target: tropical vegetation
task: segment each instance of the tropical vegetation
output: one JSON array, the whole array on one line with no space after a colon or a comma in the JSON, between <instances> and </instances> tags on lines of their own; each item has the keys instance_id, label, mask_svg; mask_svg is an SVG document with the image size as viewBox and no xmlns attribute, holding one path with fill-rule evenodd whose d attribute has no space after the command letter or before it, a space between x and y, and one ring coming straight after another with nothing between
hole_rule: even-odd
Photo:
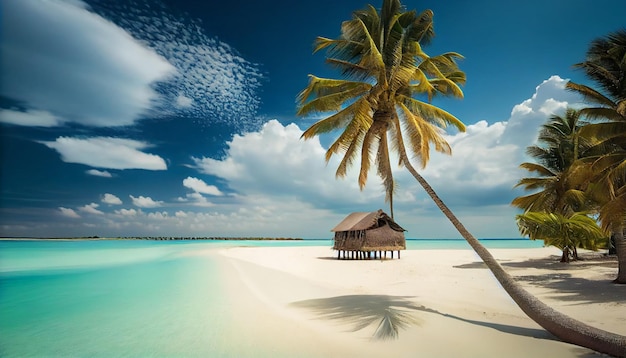
<instances>
[{"instance_id":1,"label":"tropical vegetation","mask_svg":"<svg viewBox=\"0 0 626 358\"><path fill-rule=\"evenodd\" d=\"M533 194L517 197L511 203L525 211L516 217L521 234L533 239L543 240L546 245L558 247L563 252L561 262L570 262L570 254L574 259L578 259L578 248L597 250L602 245L601 241L607 241L607 237L598 226L596 221L587 216L591 209L591 204L585 193L592 177L591 166L583 164L579 159L591 156L597 147L594 140L581 134L581 129L588 123L581 120L580 111L568 107L564 116L552 115L541 128L536 145L527 148L527 154L537 161L522 163L520 167L534 173L533 177L522 178L517 185L529 190L534 190Z\"/></svg>"},{"instance_id":2,"label":"tropical vegetation","mask_svg":"<svg viewBox=\"0 0 626 358\"><path fill-rule=\"evenodd\" d=\"M587 193L595 202L601 227L610 232L615 241L615 246L618 258L618 276L615 283L626 284L626 239L624 235L626 219L626 28L609 34L592 42L587 52L585 61L576 64L597 87L597 89L581 84L569 82L566 87L582 95L588 103L588 107L581 109L581 114L597 121L586 126L583 130L586 136L595 138L600 152L584 161L592 166L594 177Z\"/></svg>"},{"instance_id":3,"label":"tropical vegetation","mask_svg":"<svg viewBox=\"0 0 626 358\"><path fill-rule=\"evenodd\" d=\"M370 5L366 9L354 12L351 20L342 23L340 37L336 39L318 37L314 44L314 51L327 50L327 62L341 71L345 79L328 79L311 76L309 84L298 96L299 107L298 114L304 116L317 112L326 113L327 117L312 125L302 136L306 139L325 133L341 131L326 153L327 161L335 154L344 154L336 174L340 177L345 176L347 169L360 157L359 183L361 188L365 185L372 160L384 184L387 200L393 205L394 183L389 154L390 149L397 153L400 166L408 169L440 209L486 264L508 294L529 317L562 340L614 355L623 355L626 351L626 337L597 329L557 312L524 290L518 282L509 275L482 244L466 229L414 167L409 158L409 152L424 167L429 159L429 150L431 143L439 152L450 153L450 146L442 136L441 128L451 125L460 130L464 129L462 122L447 112L432 105L430 101L435 95L450 95L462 98L461 86L465 81L465 74L459 70L456 61L462 56L452 52L430 58L421 48L434 37L433 11L405 11L399 0L384 0L380 11Z\"/></svg>"}]
</instances>

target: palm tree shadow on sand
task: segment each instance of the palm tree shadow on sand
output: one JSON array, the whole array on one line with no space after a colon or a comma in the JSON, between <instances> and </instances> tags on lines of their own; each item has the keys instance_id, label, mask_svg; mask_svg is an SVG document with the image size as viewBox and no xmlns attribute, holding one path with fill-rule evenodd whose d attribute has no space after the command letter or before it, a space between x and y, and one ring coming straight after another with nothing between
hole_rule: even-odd
<instances>
[{"instance_id":1,"label":"palm tree shadow on sand","mask_svg":"<svg viewBox=\"0 0 626 358\"><path fill-rule=\"evenodd\" d=\"M418 316L418 312L422 312L435 314L472 324L492 328L506 333L542 339L556 340L551 334L544 330L500 324L489 322L468 319L440 312L415 303L407 296L369 295L347 295L334 297L300 301L291 303L291 306L310 310L320 318L341 322L352 326L351 332L354 332L377 325L371 339L378 340L385 340L398 339L400 331L412 326L422 326L422 321Z\"/></svg>"}]
</instances>

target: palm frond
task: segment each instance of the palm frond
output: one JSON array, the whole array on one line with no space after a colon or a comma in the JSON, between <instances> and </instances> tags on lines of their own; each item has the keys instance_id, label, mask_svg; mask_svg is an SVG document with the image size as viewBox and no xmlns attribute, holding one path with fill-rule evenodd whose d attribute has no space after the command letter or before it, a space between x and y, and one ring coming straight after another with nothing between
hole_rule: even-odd
<instances>
[{"instance_id":1,"label":"palm frond","mask_svg":"<svg viewBox=\"0 0 626 358\"><path fill-rule=\"evenodd\" d=\"M610 99L599 92L587 86L569 81L566 85L566 89L577 93L583 96L584 99L590 102L598 104L603 106L610 107L614 106L614 102Z\"/></svg>"},{"instance_id":2,"label":"palm frond","mask_svg":"<svg viewBox=\"0 0 626 358\"><path fill-rule=\"evenodd\" d=\"M464 132L465 130L465 125L457 118L444 110L430 104L399 94L398 96L398 102L403 104L410 112L443 128L450 124L456 127L459 131Z\"/></svg>"}]
</instances>

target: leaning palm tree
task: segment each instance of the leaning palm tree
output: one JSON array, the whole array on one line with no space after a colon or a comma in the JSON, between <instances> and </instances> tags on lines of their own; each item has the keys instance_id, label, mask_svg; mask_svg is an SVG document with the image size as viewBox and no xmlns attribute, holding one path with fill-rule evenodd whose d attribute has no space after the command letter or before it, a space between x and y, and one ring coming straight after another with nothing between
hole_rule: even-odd
<instances>
[{"instance_id":1,"label":"leaning palm tree","mask_svg":"<svg viewBox=\"0 0 626 358\"><path fill-rule=\"evenodd\" d=\"M596 137L603 144L604 152L592 165L597 173L595 180L598 184L594 186L593 197L600 198L598 202L599 218L602 226L610 230L615 238L616 249L618 258L618 276L615 283L626 283L626 238L624 234L626 227L626 208L624 204L626 192L626 130L626 29L622 29L592 42L586 54L586 60L574 66L583 70L592 81L599 86L600 91L581 84L569 82L567 88L582 95L590 105L580 111L589 118L600 120L600 123L594 123L585 127L585 132Z\"/></svg>"},{"instance_id":2,"label":"leaning palm tree","mask_svg":"<svg viewBox=\"0 0 626 358\"><path fill-rule=\"evenodd\" d=\"M408 149L424 167L428 161L430 143L439 151L450 152L450 147L441 136L440 128L450 124L463 131L464 125L451 114L430 104L429 100L436 95L462 95L459 85L465 82L465 76L457 67L455 60L461 56L453 52L429 58L422 50L421 44L427 43L433 36L432 10L421 12L405 11L398 0L384 0L380 12L370 5L367 9L354 12L353 19L342 23L341 35L338 39L318 38L315 43L315 51L328 50L328 63L340 69L346 80L322 79L311 75L309 84L299 96L299 115L321 112L329 113L328 117L312 125L302 136L306 139L324 133L342 129L341 133L325 154L327 160L334 154L340 153L344 155L337 171L338 176L343 176L360 154L361 162L359 181L361 187L365 186L374 151L378 175L383 179L388 199L392 198L394 185L389 158L389 147L397 152L400 166L406 167L460 233L481 258L518 306L535 321L562 340L614 355L626 354L626 337L597 329L555 311L524 290L518 282L509 275L482 244L466 229L409 161ZM418 100L417 95L425 96L426 101Z\"/></svg>"}]
</instances>

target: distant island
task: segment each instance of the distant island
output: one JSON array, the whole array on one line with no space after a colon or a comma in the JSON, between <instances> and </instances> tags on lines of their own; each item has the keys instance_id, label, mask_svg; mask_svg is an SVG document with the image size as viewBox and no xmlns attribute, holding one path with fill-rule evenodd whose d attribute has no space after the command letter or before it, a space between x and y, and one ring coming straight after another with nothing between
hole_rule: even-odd
<instances>
[{"instance_id":1,"label":"distant island","mask_svg":"<svg viewBox=\"0 0 626 358\"><path fill-rule=\"evenodd\" d=\"M236 241L295 241L304 240L301 238L279 237L185 237L163 236L157 236L137 237L133 236L129 237L109 237L89 236L87 237L37 237L39 238L31 237L22 237L16 238L14 237L0 238L2 240L155 240L159 241L180 240L208 240L223 241L227 240Z\"/></svg>"}]
</instances>

